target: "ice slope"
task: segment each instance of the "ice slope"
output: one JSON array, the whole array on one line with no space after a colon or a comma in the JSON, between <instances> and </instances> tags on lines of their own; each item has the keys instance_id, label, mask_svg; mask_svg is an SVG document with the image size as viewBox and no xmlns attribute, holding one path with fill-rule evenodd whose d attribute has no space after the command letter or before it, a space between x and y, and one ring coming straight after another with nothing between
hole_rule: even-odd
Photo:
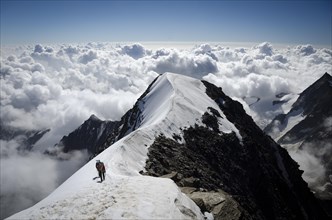
<instances>
[{"instance_id":1,"label":"ice slope","mask_svg":"<svg viewBox=\"0 0 332 220\"><path fill-rule=\"evenodd\" d=\"M144 169L145 162L147 158L148 147L152 144L156 136L162 133L167 137L171 137L176 134L181 136L181 128L202 124L201 117L209 106L217 110L223 118L220 122L220 130L224 132L230 132L234 131L241 140L239 132L232 123L228 121L217 105L205 92L206 88L201 81L184 76L169 73L165 73L158 78L144 98L140 101L139 106L141 113L141 120L138 128L108 148L84 166L46 198L32 207L10 217L9 219L103 219L119 219L123 218L148 219L203 219L204 217L197 206L181 192L172 180L139 175L139 171ZM94 179L97 175L95 167L95 160L102 160L106 165L106 181L101 183Z\"/></svg>"},{"instance_id":2,"label":"ice slope","mask_svg":"<svg viewBox=\"0 0 332 220\"><path fill-rule=\"evenodd\" d=\"M303 108L296 110L288 113L285 118L283 122L281 124L279 121L275 121L273 125L274 125L274 129L272 133L269 134L277 141L282 137L296 125L302 121L307 117L303 115Z\"/></svg>"},{"instance_id":3,"label":"ice slope","mask_svg":"<svg viewBox=\"0 0 332 220\"><path fill-rule=\"evenodd\" d=\"M227 133L234 131L240 140L242 138L238 130L232 123L228 121L226 117L217 104L206 93L206 88L203 83L199 80L181 75L169 73L164 73L158 80L151 89L149 93L146 97L146 101L142 110L144 118L140 128L153 126L153 130L157 135L160 130L166 137L171 137L175 134L181 134L181 128L185 127L194 126L195 124L202 125L201 116L207 111L209 106L219 111L222 118L219 122L220 127L219 128L222 132Z\"/></svg>"}]
</instances>

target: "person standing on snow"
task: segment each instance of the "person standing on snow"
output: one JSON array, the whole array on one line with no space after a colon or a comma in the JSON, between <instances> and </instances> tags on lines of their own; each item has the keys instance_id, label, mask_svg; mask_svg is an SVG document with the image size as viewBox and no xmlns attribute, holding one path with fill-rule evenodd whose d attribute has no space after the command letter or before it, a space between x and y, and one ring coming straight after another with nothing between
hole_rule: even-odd
<instances>
[{"instance_id":1,"label":"person standing on snow","mask_svg":"<svg viewBox=\"0 0 332 220\"><path fill-rule=\"evenodd\" d=\"M104 163L99 160L97 160L96 164L96 168L98 172L101 182L105 180L105 172L106 172L105 168Z\"/></svg>"}]
</instances>

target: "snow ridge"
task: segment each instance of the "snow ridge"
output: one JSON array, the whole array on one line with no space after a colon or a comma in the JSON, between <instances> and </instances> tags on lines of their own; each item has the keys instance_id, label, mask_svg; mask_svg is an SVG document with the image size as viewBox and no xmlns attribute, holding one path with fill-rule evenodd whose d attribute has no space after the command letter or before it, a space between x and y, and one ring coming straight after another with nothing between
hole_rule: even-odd
<instances>
[{"instance_id":1,"label":"snow ridge","mask_svg":"<svg viewBox=\"0 0 332 220\"><path fill-rule=\"evenodd\" d=\"M116 219L127 218L144 219L205 219L200 210L188 197L181 193L173 181L167 179L142 176L138 172L144 169L149 146L153 143L155 137L162 133L171 139L174 134L181 135L181 128L197 125L203 125L201 117L211 107L218 110L222 118L219 122L221 131L225 133L235 132L241 141L240 133L233 124L227 120L225 116L218 106L205 92L206 88L201 81L184 76L170 73L165 73L159 77L139 104L141 115L137 129L115 143L100 154L94 159L103 161L106 166L106 181L99 184L96 179L95 161L92 160L84 166L46 198L32 207L10 217L9 219L24 219L28 218L39 219L57 219L70 218L77 219L88 218L103 219L107 218Z\"/></svg>"},{"instance_id":2,"label":"snow ridge","mask_svg":"<svg viewBox=\"0 0 332 220\"><path fill-rule=\"evenodd\" d=\"M229 122L224 114L220 109L215 101L210 98L206 93L206 88L202 82L196 79L180 75L169 73L165 73L162 77L161 76L151 89L151 92L146 96L147 101L144 106L143 113L143 117L144 117L141 128L151 126L153 125L155 131L162 131L165 136L171 138L175 134L181 134L181 128L197 125L203 125L201 117L208 109L209 106L217 110L222 117L220 123L220 130L225 133L235 132L241 141L242 138L237 128L230 122Z\"/></svg>"}]
</instances>

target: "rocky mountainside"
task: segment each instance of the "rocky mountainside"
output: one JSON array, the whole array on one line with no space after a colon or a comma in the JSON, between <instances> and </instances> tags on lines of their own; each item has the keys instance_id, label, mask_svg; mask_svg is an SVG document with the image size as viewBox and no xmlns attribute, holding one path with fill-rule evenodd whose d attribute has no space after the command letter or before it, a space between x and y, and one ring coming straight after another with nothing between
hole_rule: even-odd
<instances>
[{"instance_id":1,"label":"rocky mountainside","mask_svg":"<svg viewBox=\"0 0 332 220\"><path fill-rule=\"evenodd\" d=\"M282 114L276 117L264 130L268 134L277 139L278 143L283 144L292 144L302 142L310 142L319 139L331 138L332 134L327 130L324 122L327 118L332 117L332 76L326 73L323 76L301 93L298 99L292 106L291 110L286 114Z\"/></svg>"},{"instance_id":2,"label":"rocky mountainside","mask_svg":"<svg viewBox=\"0 0 332 220\"><path fill-rule=\"evenodd\" d=\"M207 82L176 74L166 73L157 78L137 101L133 108L127 112L113 129L102 146L111 145L94 158L105 163L107 176L101 187L96 186L94 161L90 161L49 196L34 206L11 217L13 219L24 217L35 219L46 218L80 218L84 216L92 219L103 218L109 219L128 218L151 219L161 218L166 219L199 219L210 218L212 214L215 219L328 219L302 178L297 164L291 159L286 150L282 148L260 130L251 117L246 114L241 104L233 100L223 93L222 89ZM187 196L181 193L179 187Z\"/></svg>"},{"instance_id":3,"label":"rocky mountainside","mask_svg":"<svg viewBox=\"0 0 332 220\"><path fill-rule=\"evenodd\" d=\"M74 150L82 150L87 149L90 155L96 155L104 150L104 148L101 148L103 144L106 140L114 131L118 126L119 122L107 121L100 120L99 118L92 114L88 120L87 120L80 126L68 135L63 137L60 141L56 146L62 148L63 152L68 152Z\"/></svg>"},{"instance_id":4,"label":"rocky mountainside","mask_svg":"<svg viewBox=\"0 0 332 220\"><path fill-rule=\"evenodd\" d=\"M23 151L27 150L31 150L34 146L46 133L50 131L50 129L40 130L24 130L16 128L13 128L9 126L5 125L1 122L0 123L0 140L8 141L13 140L15 140L18 144L20 146L18 150L22 150Z\"/></svg>"},{"instance_id":5,"label":"rocky mountainside","mask_svg":"<svg viewBox=\"0 0 332 220\"><path fill-rule=\"evenodd\" d=\"M291 152L294 151L298 154L306 154L317 159L323 166L322 171L325 170L324 177L320 178L319 182L320 183L310 184L318 197L332 199L332 184L331 180L332 174L332 118L332 76L326 73L323 76L302 92L297 100L293 105L290 111L286 114L282 114L276 117L264 130L265 132L269 134L281 145ZM322 187L316 187L318 185Z\"/></svg>"},{"instance_id":6,"label":"rocky mountainside","mask_svg":"<svg viewBox=\"0 0 332 220\"><path fill-rule=\"evenodd\" d=\"M176 172L176 175L169 176L181 187L192 187L213 193L223 191L223 195L229 195L235 202L231 208L232 212L227 217L221 213L215 216L219 219L316 219L324 218L324 213L319 217L314 213L320 209L302 178L297 164L289 157L287 152L262 132L245 112L240 104L232 100L222 92L222 90L207 82L203 82L206 87L206 92L219 106L218 110L210 108L202 115L202 120L205 126L195 126L183 129L183 137L166 138L163 134L157 138L149 149L149 158L146 164L146 175L161 176ZM235 133L225 134L218 129L218 120L222 117L219 113L220 109L224 113L227 119L233 123L240 132L242 140L238 139ZM200 207L211 212L213 207L207 208L205 204L201 203ZM238 217L231 218L234 213L238 213ZM178 143L175 139L179 139L183 143ZM229 207L223 211L229 211Z\"/></svg>"},{"instance_id":7,"label":"rocky mountainside","mask_svg":"<svg viewBox=\"0 0 332 220\"><path fill-rule=\"evenodd\" d=\"M148 93L153 82L148 88L146 92L138 99L133 108L129 110L122 116L120 121L104 121L100 119L96 116L92 115L80 126L68 135L63 137L60 141L55 147L61 147L63 152L68 152L74 150L82 150L87 149L91 159L100 153L111 145L125 136L131 132L137 129L142 116L141 115L141 110L139 106L142 104L142 100L147 93Z\"/></svg>"}]
</instances>

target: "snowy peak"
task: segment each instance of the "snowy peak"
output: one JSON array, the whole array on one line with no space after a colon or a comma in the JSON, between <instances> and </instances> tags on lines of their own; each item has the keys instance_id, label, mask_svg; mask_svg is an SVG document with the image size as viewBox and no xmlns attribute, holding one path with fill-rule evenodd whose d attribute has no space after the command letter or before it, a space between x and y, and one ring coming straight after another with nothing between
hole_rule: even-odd
<instances>
[{"instance_id":1,"label":"snowy peak","mask_svg":"<svg viewBox=\"0 0 332 220\"><path fill-rule=\"evenodd\" d=\"M113 133L109 135L102 148L107 147L117 141L134 131L138 129L145 129L152 130L151 132L155 137L162 133L167 137L181 136L182 128L193 126L196 124L203 125L201 116L210 108L216 109L221 116L224 116L223 112L219 109L217 103L205 94L206 88L201 81L186 76L170 73L164 73L155 79L134 105L121 119ZM224 117L220 117L218 126L222 132L226 133L235 132L239 138L242 138L237 128Z\"/></svg>"},{"instance_id":2,"label":"snowy peak","mask_svg":"<svg viewBox=\"0 0 332 220\"><path fill-rule=\"evenodd\" d=\"M238 138L241 138L238 129L233 124L228 121L223 112L219 109L218 104L207 95L204 83L196 79L172 73L165 73L153 84L150 91L142 100L140 104L142 115L140 126L142 128L152 126L157 126L159 129L153 128L168 137L173 137L174 134L180 134L183 127L193 126L196 124L203 125L202 116L209 108L216 109L221 116L220 119L220 130L226 133L230 133L234 131L238 136Z\"/></svg>"},{"instance_id":3,"label":"snowy peak","mask_svg":"<svg viewBox=\"0 0 332 220\"><path fill-rule=\"evenodd\" d=\"M308 115L309 114L317 108L327 105L330 100L331 100L332 82L332 76L327 73L326 72L323 76L305 90L301 93L298 99L293 105L293 109L297 109L302 108L304 111L304 115Z\"/></svg>"},{"instance_id":4,"label":"snowy peak","mask_svg":"<svg viewBox=\"0 0 332 220\"><path fill-rule=\"evenodd\" d=\"M225 191L224 198L234 197L235 201L228 200L224 204L234 203L227 207L233 211L222 209L224 219L232 215L226 216L226 212L238 213L245 219L287 219L293 216L300 219L309 216L314 219L317 214L321 216L316 218L326 218L301 177L297 164L291 159L285 150L275 143L259 129L250 116L246 114L241 104L228 97L221 89L206 81L196 81L197 88L202 85L202 90L205 94L197 97L206 97L207 107L200 115L199 119L194 117L198 123L193 126L185 127L181 130L181 142L176 138L167 138L165 134L158 136L149 148L148 159L145 167L147 175L158 176L169 176L180 186L186 189L190 187L192 191L200 189L207 190L207 193ZM213 209L208 205L199 202L201 210L215 213L217 208ZM197 193L191 197L197 201ZM194 96L201 93L193 92ZM229 128L228 132L223 129ZM199 98L196 102L200 103Z\"/></svg>"},{"instance_id":5,"label":"snowy peak","mask_svg":"<svg viewBox=\"0 0 332 220\"><path fill-rule=\"evenodd\" d=\"M0 139L3 140L7 141L14 140L17 142L20 147L19 148L20 151L32 150L35 145L46 133L50 131L50 129L38 130L28 130L30 129L25 130L20 128L15 128L8 126L6 126L1 120L0 125Z\"/></svg>"},{"instance_id":6,"label":"snowy peak","mask_svg":"<svg viewBox=\"0 0 332 220\"><path fill-rule=\"evenodd\" d=\"M263 133L243 109L242 105L225 95L221 89L207 82L171 73L165 73L157 78L139 98L131 110L126 113L110 132L102 146L109 144L107 148L73 175L50 195L34 206L11 217L13 219L21 218L78 219L84 218L103 219L203 219L212 215L203 212L215 212L206 206L200 207L179 190L178 186L195 187L193 191L197 191L201 188L208 193L214 190L227 192L225 197L217 198L218 217L215 213L215 219L226 218L231 218L235 211L245 219L285 219L290 216L294 219L313 218L325 219L325 215L322 213L301 177L296 165L284 150ZM104 122L91 118L77 130L77 136L97 136L100 132L91 132L99 129ZM94 160L102 160L106 167L106 181L99 184ZM173 172L178 172L177 181L158 177Z\"/></svg>"},{"instance_id":7,"label":"snowy peak","mask_svg":"<svg viewBox=\"0 0 332 220\"><path fill-rule=\"evenodd\" d=\"M269 134L290 152L297 161L302 165L301 169L304 169L304 177L308 182L312 190L314 190L318 197L332 199L332 190L330 177L332 174L332 153L331 149L332 137L332 87L332 77L326 72L322 77L315 82L301 93L298 99L293 105L291 110L286 114L279 115L265 128L265 132ZM313 178L312 170L312 166L305 165L313 160L319 167L321 174L318 178ZM307 155L303 160L301 155Z\"/></svg>"},{"instance_id":8,"label":"snowy peak","mask_svg":"<svg viewBox=\"0 0 332 220\"><path fill-rule=\"evenodd\" d=\"M101 121L96 115L92 114L89 118L88 121Z\"/></svg>"},{"instance_id":9,"label":"snowy peak","mask_svg":"<svg viewBox=\"0 0 332 220\"><path fill-rule=\"evenodd\" d=\"M308 128L316 127L320 127L325 119L331 115L332 91L332 85L331 87L332 77L327 72L323 76L301 93L299 97L292 107L290 111L286 114L282 114L278 116L263 130L270 135L280 143L286 144L292 143L298 141L294 141L289 137L294 135L304 126ZM293 133L291 130L294 128ZM299 125L303 124L303 126Z\"/></svg>"},{"instance_id":10,"label":"snowy peak","mask_svg":"<svg viewBox=\"0 0 332 220\"><path fill-rule=\"evenodd\" d=\"M100 120L97 116L91 115L89 119L88 119L80 126L75 130L68 135L63 137L60 141L56 146L57 147L63 148L62 151L67 152L74 150L88 150L89 155L95 155L103 150L102 145L106 140L110 133L111 134L118 124L118 122L108 121L104 121ZM52 152L52 149L49 151Z\"/></svg>"}]
</instances>

